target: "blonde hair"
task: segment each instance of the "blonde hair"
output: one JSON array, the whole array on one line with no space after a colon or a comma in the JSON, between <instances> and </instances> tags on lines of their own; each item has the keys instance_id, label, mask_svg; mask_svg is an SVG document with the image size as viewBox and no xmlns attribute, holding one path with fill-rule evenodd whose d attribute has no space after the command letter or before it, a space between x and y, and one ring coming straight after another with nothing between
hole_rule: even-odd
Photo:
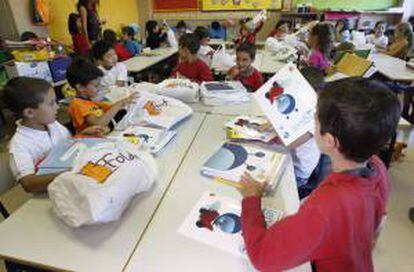
<instances>
[{"instance_id":1,"label":"blonde hair","mask_svg":"<svg viewBox=\"0 0 414 272\"><path fill-rule=\"evenodd\" d=\"M403 36L408 42L409 43L408 48L411 49L413 45L414 37L413 28L410 23L401 23L396 26L395 33L396 36Z\"/></svg>"}]
</instances>

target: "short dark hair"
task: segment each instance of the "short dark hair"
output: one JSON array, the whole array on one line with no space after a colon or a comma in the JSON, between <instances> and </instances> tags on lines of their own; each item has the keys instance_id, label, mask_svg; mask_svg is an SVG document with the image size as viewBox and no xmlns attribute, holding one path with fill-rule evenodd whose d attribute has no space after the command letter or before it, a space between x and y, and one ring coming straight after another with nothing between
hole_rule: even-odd
<instances>
[{"instance_id":1,"label":"short dark hair","mask_svg":"<svg viewBox=\"0 0 414 272\"><path fill-rule=\"evenodd\" d=\"M213 21L211 24L211 28L215 30L219 30L221 28L221 24L217 21Z\"/></svg>"},{"instance_id":2,"label":"short dark hair","mask_svg":"<svg viewBox=\"0 0 414 272\"><path fill-rule=\"evenodd\" d=\"M86 59L82 58L78 58L73 61L67 70L67 79L70 85L74 88L76 88L76 85L79 84L85 86L91 81L103 76L103 72L97 67L92 63Z\"/></svg>"},{"instance_id":3,"label":"short dark hair","mask_svg":"<svg viewBox=\"0 0 414 272\"><path fill-rule=\"evenodd\" d=\"M44 101L44 97L48 92L51 87L52 87L50 83L42 79L26 77L16 77L9 80L5 86L3 90L3 99L5 106L18 115L21 115L24 109L29 108L37 108Z\"/></svg>"},{"instance_id":4,"label":"short dark hair","mask_svg":"<svg viewBox=\"0 0 414 272\"><path fill-rule=\"evenodd\" d=\"M291 27L291 22L286 20L279 20L275 27L275 29L277 29L281 26L285 24L287 24L290 29Z\"/></svg>"},{"instance_id":5,"label":"short dark hair","mask_svg":"<svg viewBox=\"0 0 414 272\"><path fill-rule=\"evenodd\" d=\"M199 26L194 30L194 34L198 36L197 37L201 40L205 38L208 38L209 36L209 32L207 28L202 26Z\"/></svg>"},{"instance_id":6,"label":"short dark hair","mask_svg":"<svg viewBox=\"0 0 414 272\"><path fill-rule=\"evenodd\" d=\"M379 26L380 25L385 25L385 28L387 28L387 22L380 20L381 21L377 21L375 25L375 28Z\"/></svg>"},{"instance_id":7,"label":"short dark hair","mask_svg":"<svg viewBox=\"0 0 414 272\"><path fill-rule=\"evenodd\" d=\"M317 68L310 66L306 66L300 70L301 73L310 84L315 90L317 92L318 92L324 88L325 84L325 75L323 71Z\"/></svg>"},{"instance_id":8,"label":"short dark hair","mask_svg":"<svg viewBox=\"0 0 414 272\"><path fill-rule=\"evenodd\" d=\"M22 33L20 37L20 41L27 41L33 39L38 39L37 33L36 35L34 32L28 31L26 31Z\"/></svg>"},{"instance_id":9,"label":"short dark hair","mask_svg":"<svg viewBox=\"0 0 414 272\"><path fill-rule=\"evenodd\" d=\"M153 20L150 20L146 22L146 27L145 25L146 30L149 34L152 33L153 33L153 32L157 26L158 25L157 21Z\"/></svg>"},{"instance_id":10,"label":"short dark hair","mask_svg":"<svg viewBox=\"0 0 414 272\"><path fill-rule=\"evenodd\" d=\"M135 32L133 28L129 26L124 26L126 27L123 27L121 31L122 31L123 34L127 34L129 37L134 38L135 34Z\"/></svg>"},{"instance_id":11,"label":"short dark hair","mask_svg":"<svg viewBox=\"0 0 414 272\"><path fill-rule=\"evenodd\" d=\"M236 49L236 54L240 52L244 52L248 54L252 60L254 60L256 55L256 46L254 44L246 43L241 43Z\"/></svg>"},{"instance_id":12,"label":"short dark hair","mask_svg":"<svg viewBox=\"0 0 414 272\"><path fill-rule=\"evenodd\" d=\"M185 22L186 21L181 20L179 21L178 22L176 26L177 29L183 28L187 28L187 26Z\"/></svg>"},{"instance_id":13,"label":"short dark hair","mask_svg":"<svg viewBox=\"0 0 414 272\"><path fill-rule=\"evenodd\" d=\"M340 32L342 33L344 31L349 30L351 29L350 20L346 18L342 19L341 19L336 22L335 27L337 27L339 23L343 23L343 27Z\"/></svg>"},{"instance_id":14,"label":"short dark hair","mask_svg":"<svg viewBox=\"0 0 414 272\"><path fill-rule=\"evenodd\" d=\"M115 32L111 29L105 29L103 32L103 41L104 41L112 45L116 43L117 41L117 36Z\"/></svg>"},{"instance_id":15,"label":"short dark hair","mask_svg":"<svg viewBox=\"0 0 414 272\"><path fill-rule=\"evenodd\" d=\"M197 53L200 48L200 41L198 37L194 34L192 33L188 33L182 35L179 40L179 46L183 48L187 48L190 52L192 54L197 54Z\"/></svg>"},{"instance_id":16,"label":"short dark hair","mask_svg":"<svg viewBox=\"0 0 414 272\"><path fill-rule=\"evenodd\" d=\"M320 134L331 133L338 141L340 146L338 150L348 159L357 162L364 162L377 152L380 147L387 143L396 130L401 113L401 106L397 97L386 85L378 81L361 78L348 78L328 83L320 93L317 105L317 116L320 123Z\"/></svg>"},{"instance_id":17,"label":"short dark hair","mask_svg":"<svg viewBox=\"0 0 414 272\"><path fill-rule=\"evenodd\" d=\"M80 32L77 24L77 20L80 18L78 14L74 13L70 13L68 17L68 30L71 35L75 35L79 33Z\"/></svg>"},{"instance_id":18,"label":"short dark hair","mask_svg":"<svg viewBox=\"0 0 414 272\"><path fill-rule=\"evenodd\" d=\"M98 60L102 60L104 55L110 50L113 49L113 44L107 41L97 41L97 42L93 44L91 51L91 55L93 59Z\"/></svg>"}]
</instances>

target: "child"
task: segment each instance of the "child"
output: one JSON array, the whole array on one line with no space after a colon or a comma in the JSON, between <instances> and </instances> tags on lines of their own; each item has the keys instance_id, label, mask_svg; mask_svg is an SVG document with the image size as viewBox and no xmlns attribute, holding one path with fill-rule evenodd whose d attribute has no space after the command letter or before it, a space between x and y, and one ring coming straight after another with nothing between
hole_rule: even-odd
<instances>
[{"instance_id":1,"label":"child","mask_svg":"<svg viewBox=\"0 0 414 272\"><path fill-rule=\"evenodd\" d=\"M243 43L249 43L254 45L256 40L256 35L262 28L264 24L262 20L256 27L252 28L250 20L251 22L252 18L247 18L245 19L240 20L240 32L239 37L236 38L234 42L235 42L236 47L237 46Z\"/></svg>"},{"instance_id":2,"label":"child","mask_svg":"<svg viewBox=\"0 0 414 272\"><path fill-rule=\"evenodd\" d=\"M98 41L93 45L91 53L103 75L100 81L100 86L102 89L106 89L111 86L117 86L121 87L126 85L128 80L127 70L124 63L118 62L118 58L116 53L114 49L110 43L103 41Z\"/></svg>"},{"instance_id":3,"label":"child","mask_svg":"<svg viewBox=\"0 0 414 272\"><path fill-rule=\"evenodd\" d=\"M245 197L242 202L242 233L249 257L256 269L263 271L283 271L311 260L315 271L374 271L372 259L372 251L374 243L386 214L386 207L389 191L386 167L375 154L380 146L386 144L396 129L400 115L400 105L398 99L386 86L381 83L361 78L350 78L329 83L320 93L315 118L316 123L315 138L321 151L331 158L333 171L307 199L296 214L286 217L267 229L261 210L261 197L265 186L246 175L242 180L241 194Z\"/></svg>"},{"instance_id":4,"label":"child","mask_svg":"<svg viewBox=\"0 0 414 272\"><path fill-rule=\"evenodd\" d=\"M81 20L79 15L75 13L71 13L68 18L68 30L72 37L72 41L74 50L75 53L81 56L87 57L89 53L89 45L87 37L85 33L83 33L82 29Z\"/></svg>"},{"instance_id":5,"label":"child","mask_svg":"<svg viewBox=\"0 0 414 272\"><path fill-rule=\"evenodd\" d=\"M258 89L263 85L263 78L260 72L251 65L254 61L256 53L256 49L255 45L247 43L243 43L237 47L236 52L236 62L237 64L228 71L228 74L231 79L239 81L244 85L249 92L254 92Z\"/></svg>"},{"instance_id":6,"label":"child","mask_svg":"<svg viewBox=\"0 0 414 272\"><path fill-rule=\"evenodd\" d=\"M350 24L348 19L340 19L342 20L338 20L335 26L336 32L336 41L341 43L348 42L350 41L351 37L350 28Z\"/></svg>"},{"instance_id":7,"label":"child","mask_svg":"<svg viewBox=\"0 0 414 272\"><path fill-rule=\"evenodd\" d=\"M135 32L133 28L128 26L122 28L122 39L125 47L131 52L132 56L136 56L140 54L140 47L138 43L135 39Z\"/></svg>"},{"instance_id":8,"label":"child","mask_svg":"<svg viewBox=\"0 0 414 272\"><path fill-rule=\"evenodd\" d=\"M269 35L268 37L272 37L278 39L283 39L286 35L290 34L290 25L291 25L289 21L281 20L279 20L275 27Z\"/></svg>"},{"instance_id":9,"label":"child","mask_svg":"<svg viewBox=\"0 0 414 272\"><path fill-rule=\"evenodd\" d=\"M330 25L326 23L319 23L313 27L310 33L308 42L311 48L311 52L308 59L308 65L319 69L323 71L327 74L333 73L333 68L332 68L328 58L331 52L333 45L333 36L332 29Z\"/></svg>"},{"instance_id":10,"label":"child","mask_svg":"<svg viewBox=\"0 0 414 272\"><path fill-rule=\"evenodd\" d=\"M22 33L20 37L20 41L27 41L34 40L38 40L39 38L34 32L28 31L26 31Z\"/></svg>"},{"instance_id":11,"label":"child","mask_svg":"<svg viewBox=\"0 0 414 272\"><path fill-rule=\"evenodd\" d=\"M188 29L188 28L185 22L186 21L181 20L177 23L176 28L176 37L178 41L180 39L182 35L187 34L192 32Z\"/></svg>"},{"instance_id":12,"label":"child","mask_svg":"<svg viewBox=\"0 0 414 272\"><path fill-rule=\"evenodd\" d=\"M45 158L52 148L58 145L71 136L69 131L56 120L58 105L57 107L55 92L51 85L47 82L40 79L25 77L17 77L10 80L5 87L3 95L7 106L18 115L22 118L17 121L17 126L16 131L9 144L10 160L10 166L15 179L19 181L25 191L31 193L36 193L45 192L49 183L57 176L57 174L47 175L35 175L36 171L36 166ZM96 126L87 128L81 134L101 135L107 131L103 127Z\"/></svg>"},{"instance_id":13,"label":"child","mask_svg":"<svg viewBox=\"0 0 414 272\"><path fill-rule=\"evenodd\" d=\"M386 48L388 45L388 37L384 35L387 27L387 24L383 21L379 21L375 24L374 33L372 34L367 36L367 43L373 44L377 47L382 48Z\"/></svg>"},{"instance_id":14,"label":"child","mask_svg":"<svg viewBox=\"0 0 414 272\"><path fill-rule=\"evenodd\" d=\"M208 29L204 27L200 26L195 29L194 34L199 38L200 42L200 48L198 52L198 57L205 62L208 66L209 67L211 67L212 59L214 52L213 48L211 48L208 44L210 40L209 35Z\"/></svg>"},{"instance_id":15,"label":"child","mask_svg":"<svg viewBox=\"0 0 414 272\"><path fill-rule=\"evenodd\" d=\"M396 26L395 33L395 38L393 43L386 49L378 49L378 52L384 53L391 56L399 58L404 59L406 58L407 54L412 47L414 38L413 35L413 30L412 26L408 23L401 23Z\"/></svg>"},{"instance_id":16,"label":"child","mask_svg":"<svg viewBox=\"0 0 414 272\"><path fill-rule=\"evenodd\" d=\"M213 21L211 24L211 26L209 32L210 38L216 39L220 39L225 40L226 38L226 29L223 27L221 25L218 21Z\"/></svg>"},{"instance_id":17,"label":"child","mask_svg":"<svg viewBox=\"0 0 414 272\"><path fill-rule=\"evenodd\" d=\"M161 28L157 22L153 20L149 20L151 21L147 21L146 26L147 35L146 46L152 48L150 49L155 49L160 47L162 43L166 42L167 38L167 33L163 32Z\"/></svg>"},{"instance_id":18,"label":"child","mask_svg":"<svg viewBox=\"0 0 414 272\"><path fill-rule=\"evenodd\" d=\"M82 130L86 127L93 125L108 126L117 113L127 105L133 102L135 98L135 94L119 101L112 105L105 102L97 102L93 100L97 97L100 78L103 76L102 70L98 68L87 60L79 59L72 62L72 63L67 70L67 80L72 87L76 89L77 93L76 97L70 102L69 110L74 128L77 132ZM110 53L115 55L115 52ZM95 45L99 43L98 41Z\"/></svg>"},{"instance_id":19,"label":"child","mask_svg":"<svg viewBox=\"0 0 414 272\"><path fill-rule=\"evenodd\" d=\"M112 45L118 57L119 61L124 61L132 57L132 53L122 44L118 42L116 34L113 30L109 29L106 29L103 33L103 40Z\"/></svg>"},{"instance_id":20,"label":"child","mask_svg":"<svg viewBox=\"0 0 414 272\"><path fill-rule=\"evenodd\" d=\"M204 81L212 81L213 77L211 72L208 66L201 60L197 56L200 46L200 42L198 38L195 34L184 34L179 41L179 56L180 60L177 66L173 72L171 76L183 76L195 82L200 83Z\"/></svg>"}]
</instances>

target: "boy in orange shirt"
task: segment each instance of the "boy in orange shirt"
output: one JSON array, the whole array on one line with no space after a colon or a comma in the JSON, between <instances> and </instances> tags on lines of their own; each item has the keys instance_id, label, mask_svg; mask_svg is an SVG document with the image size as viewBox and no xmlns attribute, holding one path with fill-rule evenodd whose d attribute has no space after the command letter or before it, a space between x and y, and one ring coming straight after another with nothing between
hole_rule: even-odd
<instances>
[{"instance_id":1,"label":"boy in orange shirt","mask_svg":"<svg viewBox=\"0 0 414 272\"><path fill-rule=\"evenodd\" d=\"M71 64L67 71L67 79L70 85L77 90L77 96L70 103L69 109L73 125L77 133L78 132L91 125L108 126L111 121L119 111L123 109L128 104L133 103L136 96L132 95L113 104L106 102L95 101L98 91L100 79L103 75L102 71L90 62L84 59L78 59Z\"/></svg>"}]
</instances>

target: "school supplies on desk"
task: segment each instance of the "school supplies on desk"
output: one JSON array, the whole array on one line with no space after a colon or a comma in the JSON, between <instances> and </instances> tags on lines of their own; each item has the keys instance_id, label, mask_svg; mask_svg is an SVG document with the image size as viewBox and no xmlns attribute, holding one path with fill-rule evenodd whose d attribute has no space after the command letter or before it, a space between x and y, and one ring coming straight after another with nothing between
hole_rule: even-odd
<instances>
[{"instance_id":1,"label":"school supplies on desk","mask_svg":"<svg viewBox=\"0 0 414 272\"><path fill-rule=\"evenodd\" d=\"M185 219L177 231L180 234L186 237L240 257L247 258L247 254L241 231L241 201L227 197L221 196L214 193L205 192ZM262 211L265 218L266 224L268 226L281 219L283 215L282 211L271 208L264 208Z\"/></svg>"},{"instance_id":2,"label":"school supplies on desk","mask_svg":"<svg viewBox=\"0 0 414 272\"><path fill-rule=\"evenodd\" d=\"M364 76L369 70L373 65L373 62L350 53L346 53L339 61L336 65L337 71L343 74L350 76Z\"/></svg>"},{"instance_id":3,"label":"school supplies on desk","mask_svg":"<svg viewBox=\"0 0 414 272\"><path fill-rule=\"evenodd\" d=\"M206 105L214 105L212 106L235 104L239 104L247 102L251 99L246 89L241 82L237 81L231 81L219 82L213 81L211 82L203 82L200 87L201 94L201 98L202 102Z\"/></svg>"},{"instance_id":4,"label":"school supplies on desk","mask_svg":"<svg viewBox=\"0 0 414 272\"><path fill-rule=\"evenodd\" d=\"M227 138L231 140L237 140L260 141L266 143L268 143L277 137L277 135L269 121L265 118L261 117L239 116L231 120L226 123L226 130Z\"/></svg>"},{"instance_id":5,"label":"school supplies on desk","mask_svg":"<svg viewBox=\"0 0 414 272\"><path fill-rule=\"evenodd\" d=\"M213 178L222 183L235 186L241 181L241 177L246 173L249 173L256 181L268 183L268 189L273 190L277 185L281 176L283 167L285 166L286 160L284 155L275 151L250 144L244 143L238 143L226 142L208 159L201 169L201 174Z\"/></svg>"},{"instance_id":6,"label":"school supplies on desk","mask_svg":"<svg viewBox=\"0 0 414 272\"><path fill-rule=\"evenodd\" d=\"M288 146L305 134L314 129L314 114L316 107L317 98L316 93L312 87L302 75L294 64L287 64L258 90L253 95L259 106L273 126L276 132L284 145Z\"/></svg>"},{"instance_id":7,"label":"school supplies on desk","mask_svg":"<svg viewBox=\"0 0 414 272\"><path fill-rule=\"evenodd\" d=\"M158 87L157 94L163 95L175 98L187 103L194 103L199 101L199 90L200 88L198 84L187 79L182 79L176 78L178 79L170 78L172 79L167 79L163 81L157 85Z\"/></svg>"}]
</instances>

